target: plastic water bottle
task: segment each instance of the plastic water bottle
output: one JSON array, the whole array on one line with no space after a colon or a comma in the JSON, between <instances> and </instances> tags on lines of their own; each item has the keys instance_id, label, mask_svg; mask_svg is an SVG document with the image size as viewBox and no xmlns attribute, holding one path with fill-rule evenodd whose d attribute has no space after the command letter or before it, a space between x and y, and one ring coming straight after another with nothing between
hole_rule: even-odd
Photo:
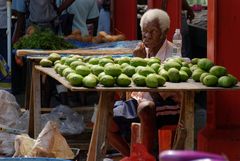
<instances>
[{"instance_id":1,"label":"plastic water bottle","mask_svg":"<svg viewBox=\"0 0 240 161\"><path fill-rule=\"evenodd\" d=\"M176 29L174 34L173 37L173 41L172 41L174 45L173 52L173 56L181 57L182 55L181 56L182 42L182 37L180 31L180 29Z\"/></svg>"}]
</instances>

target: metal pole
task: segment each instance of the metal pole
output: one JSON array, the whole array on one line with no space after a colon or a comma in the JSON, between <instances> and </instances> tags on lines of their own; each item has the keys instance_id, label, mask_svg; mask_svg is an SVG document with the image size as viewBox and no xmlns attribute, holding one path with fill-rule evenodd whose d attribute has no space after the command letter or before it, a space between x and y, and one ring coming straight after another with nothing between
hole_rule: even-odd
<instances>
[{"instance_id":1,"label":"metal pole","mask_svg":"<svg viewBox=\"0 0 240 161\"><path fill-rule=\"evenodd\" d=\"M7 51L8 55L7 56L8 60L7 62L10 69L11 71L11 57L12 53L11 46L11 0L7 0L7 4L6 2L7 8L7 32L6 30L7 38Z\"/></svg>"}]
</instances>

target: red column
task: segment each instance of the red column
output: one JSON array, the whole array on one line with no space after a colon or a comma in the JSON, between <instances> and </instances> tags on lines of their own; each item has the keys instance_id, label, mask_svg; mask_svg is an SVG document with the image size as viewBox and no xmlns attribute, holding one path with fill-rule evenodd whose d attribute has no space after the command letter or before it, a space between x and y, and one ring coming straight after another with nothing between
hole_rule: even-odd
<instances>
[{"instance_id":1,"label":"red column","mask_svg":"<svg viewBox=\"0 0 240 161\"><path fill-rule=\"evenodd\" d=\"M239 150L240 148L240 105L240 91L223 91L221 92L213 92L208 94L207 121L207 127L199 133L198 146L198 150L213 152L221 154L226 154L229 158L229 160L234 161L240 160ZM236 76L240 79L240 72L239 63L240 57L238 54L238 50L240 34L239 30L240 28L240 15L239 13L240 1L230 0L208 0L208 40L207 44L208 52L208 58L214 61L215 64L222 65L226 67L230 73Z\"/></svg>"},{"instance_id":2,"label":"red column","mask_svg":"<svg viewBox=\"0 0 240 161\"><path fill-rule=\"evenodd\" d=\"M122 33L125 34L128 40L135 40L137 37L137 4L136 0L112 0L113 6L113 14L112 18L113 26L112 24L114 34L118 34Z\"/></svg>"},{"instance_id":3,"label":"red column","mask_svg":"<svg viewBox=\"0 0 240 161\"><path fill-rule=\"evenodd\" d=\"M181 16L182 0L167 0L167 5L166 11L169 15L171 21L170 28L168 35L168 40L172 41L172 38L176 28L181 28ZM148 0L148 7L151 8L158 8L162 9L163 3L164 0Z\"/></svg>"}]
</instances>

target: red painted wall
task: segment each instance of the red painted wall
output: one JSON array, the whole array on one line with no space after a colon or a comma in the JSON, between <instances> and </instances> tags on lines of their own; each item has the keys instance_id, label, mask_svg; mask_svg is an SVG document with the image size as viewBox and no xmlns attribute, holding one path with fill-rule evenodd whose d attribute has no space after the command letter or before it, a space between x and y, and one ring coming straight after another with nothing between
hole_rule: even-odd
<instances>
[{"instance_id":1,"label":"red painted wall","mask_svg":"<svg viewBox=\"0 0 240 161\"><path fill-rule=\"evenodd\" d=\"M240 160L239 150L240 148L240 116L239 118L240 110L240 91L224 91L220 92L208 92L207 120L207 127L199 133L198 146L198 150L208 151L221 154L225 154L231 161L235 161ZM240 23L240 12L239 14L240 1L232 0L208 0L208 40L207 44L208 52L208 57L216 64L225 66L231 74L235 75L240 80L240 57L238 53L239 51Z\"/></svg>"},{"instance_id":2,"label":"red painted wall","mask_svg":"<svg viewBox=\"0 0 240 161\"><path fill-rule=\"evenodd\" d=\"M133 40L137 39L137 16L137 4L136 0L114 0L112 1L113 5L113 17L112 21L113 25L112 24L113 29L113 33L116 34L122 33L125 34L128 40Z\"/></svg>"}]
</instances>

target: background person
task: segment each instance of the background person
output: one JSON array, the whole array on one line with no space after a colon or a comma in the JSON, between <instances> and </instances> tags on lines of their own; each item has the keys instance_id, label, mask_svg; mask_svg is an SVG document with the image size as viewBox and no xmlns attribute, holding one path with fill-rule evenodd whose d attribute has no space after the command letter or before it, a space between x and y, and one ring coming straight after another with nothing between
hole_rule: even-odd
<instances>
[{"instance_id":1,"label":"background person","mask_svg":"<svg viewBox=\"0 0 240 161\"><path fill-rule=\"evenodd\" d=\"M99 12L96 0L75 0L75 1L70 7L69 5L68 11L69 13L74 14L74 16L72 30L80 30L82 36L92 35L95 36L97 32L97 29ZM90 31L93 33L89 33L88 26L89 23L90 25Z\"/></svg>"},{"instance_id":2,"label":"background person","mask_svg":"<svg viewBox=\"0 0 240 161\"><path fill-rule=\"evenodd\" d=\"M0 0L0 18L1 16L0 21L0 56L1 54L7 63L7 33L6 35L7 27L7 9L6 0Z\"/></svg>"}]
</instances>

